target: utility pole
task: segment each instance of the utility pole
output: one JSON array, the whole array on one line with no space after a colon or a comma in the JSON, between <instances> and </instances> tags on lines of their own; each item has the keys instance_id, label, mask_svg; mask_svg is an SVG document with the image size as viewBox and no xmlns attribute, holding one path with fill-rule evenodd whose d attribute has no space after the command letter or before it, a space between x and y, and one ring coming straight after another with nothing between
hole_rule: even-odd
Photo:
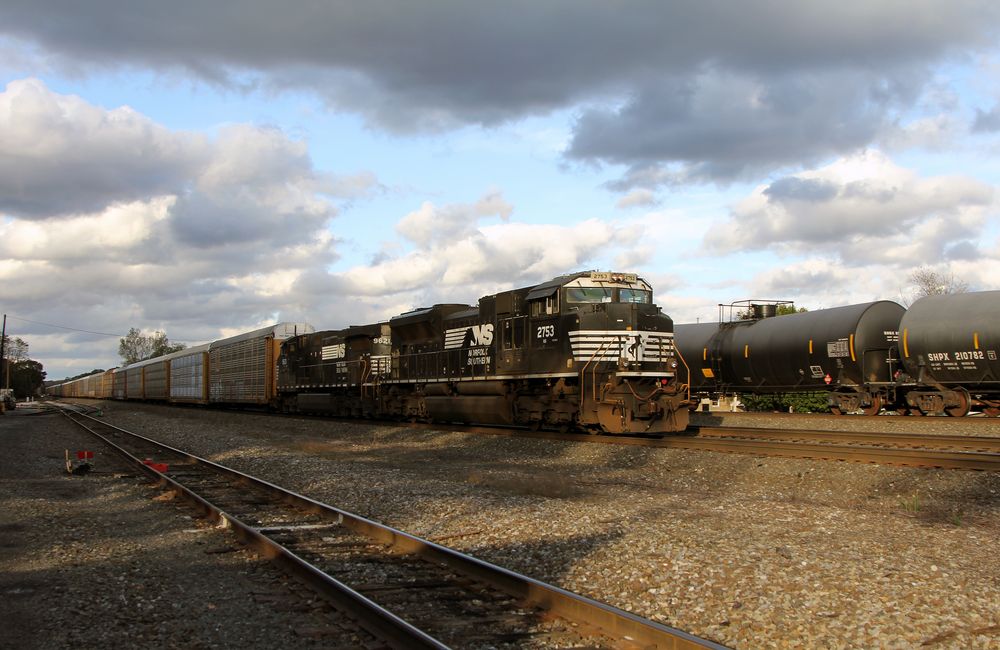
<instances>
[{"instance_id":1,"label":"utility pole","mask_svg":"<svg viewBox=\"0 0 1000 650\"><path fill-rule=\"evenodd\" d=\"M3 321L2 330L0 330L0 374L5 377L9 376L9 372L4 372L6 368L4 353L4 349L6 338L5 334L6 324L6 313L3 316ZM4 412L6 404L5 400L5 396L0 397L0 415ZM7 388L8 379L3 379L3 388Z\"/></svg>"},{"instance_id":2,"label":"utility pole","mask_svg":"<svg viewBox=\"0 0 1000 650\"><path fill-rule=\"evenodd\" d=\"M5 332L6 326L6 313L3 316L3 321L2 330L0 330L0 374L4 371L5 367L4 360L5 360L4 353L4 348L6 340ZM7 388L7 380L5 379L3 384L0 388ZM10 373L3 373L5 376Z\"/></svg>"}]
</instances>

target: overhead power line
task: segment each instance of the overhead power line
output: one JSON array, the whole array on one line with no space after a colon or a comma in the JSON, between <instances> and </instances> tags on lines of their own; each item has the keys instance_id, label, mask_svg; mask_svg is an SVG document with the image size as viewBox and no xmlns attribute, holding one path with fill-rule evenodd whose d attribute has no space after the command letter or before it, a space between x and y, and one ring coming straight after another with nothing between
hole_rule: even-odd
<instances>
[{"instance_id":1,"label":"overhead power line","mask_svg":"<svg viewBox=\"0 0 1000 650\"><path fill-rule=\"evenodd\" d=\"M10 318L16 320L44 326L79 332L111 337L121 338L125 335L93 331L89 330L76 328L55 324L42 322L10 315Z\"/></svg>"}]
</instances>

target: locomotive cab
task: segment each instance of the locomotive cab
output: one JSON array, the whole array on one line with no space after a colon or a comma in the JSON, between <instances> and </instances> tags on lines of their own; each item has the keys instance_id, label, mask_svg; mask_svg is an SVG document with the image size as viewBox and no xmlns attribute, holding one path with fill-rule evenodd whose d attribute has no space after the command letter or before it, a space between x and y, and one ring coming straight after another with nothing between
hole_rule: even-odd
<instances>
[{"instance_id":1,"label":"locomotive cab","mask_svg":"<svg viewBox=\"0 0 1000 650\"><path fill-rule=\"evenodd\" d=\"M673 341L673 321L654 304L651 287L635 274L591 272L577 275L565 283L561 293L562 321L572 358L566 362L577 373L576 382L581 392L580 424L618 433L648 433L683 430L687 423L687 381L678 381L678 364Z\"/></svg>"}]
</instances>

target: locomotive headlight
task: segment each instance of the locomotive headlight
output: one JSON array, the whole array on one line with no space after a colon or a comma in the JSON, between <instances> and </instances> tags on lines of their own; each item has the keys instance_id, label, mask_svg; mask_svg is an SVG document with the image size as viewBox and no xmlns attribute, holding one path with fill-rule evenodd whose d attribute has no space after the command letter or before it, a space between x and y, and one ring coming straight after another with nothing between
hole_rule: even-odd
<instances>
[{"instance_id":1,"label":"locomotive headlight","mask_svg":"<svg viewBox=\"0 0 1000 650\"><path fill-rule=\"evenodd\" d=\"M672 361L670 364L671 368L675 369L679 366L678 365L676 361Z\"/></svg>"}]
</instances>

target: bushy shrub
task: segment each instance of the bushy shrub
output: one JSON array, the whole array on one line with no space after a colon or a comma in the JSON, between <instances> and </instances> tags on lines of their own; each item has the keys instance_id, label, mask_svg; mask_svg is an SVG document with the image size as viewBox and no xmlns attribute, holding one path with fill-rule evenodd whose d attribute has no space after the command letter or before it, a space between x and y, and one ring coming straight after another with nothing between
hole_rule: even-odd
<instances>
[{"instance_id":1,"label":"bushy shrub","mask_svg":"<svg viewBox=\"0 0 1000 650\"><path fill-rule=\"evenodd\" d=\"M746 411L757 412L779 411L787 413L791 407L793 412L806 413L824 413L829 412L828 403L828 393L820 391L819 392L768 394L757 395L753 394L740 394L739 398L744 405Z\"/></svg>"}]
</instances>

